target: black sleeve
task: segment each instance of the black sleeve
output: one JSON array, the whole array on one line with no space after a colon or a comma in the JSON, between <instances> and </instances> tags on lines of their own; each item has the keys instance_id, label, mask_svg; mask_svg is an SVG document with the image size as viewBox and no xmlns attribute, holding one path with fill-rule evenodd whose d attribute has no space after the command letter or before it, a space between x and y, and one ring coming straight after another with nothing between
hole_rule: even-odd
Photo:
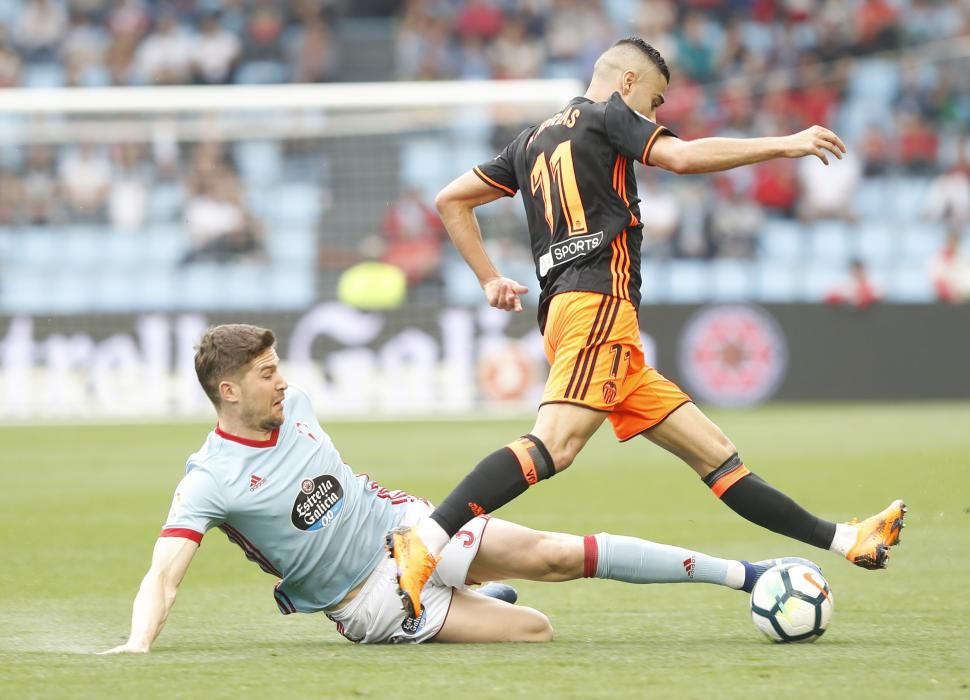
<instances>
[{"instance_id":1,"label":"black sleeve","mask_svg":"<svg viewBox=\"0 0 970 700\"><path fill-rule=\"evenodd\" d=\"M673 135L670 130L653 122L632 109L622 99L615 91L605 105L605 127L610 142L618 152L647 165L650 151L658 136L664 133Z\"/></svg>"},{"instance_id":2,"label":"black sleeve","mask_svg":"<svg viewBox=\"0 0 970 700\"><path fill-rule=\"evenodd\" d=\"M475 167L473 171L478 177L491 186L500 190L508 196L514 196L519 189L513 165L513 141L497 156L493 160Z\"/></svg>"}]
</instances>

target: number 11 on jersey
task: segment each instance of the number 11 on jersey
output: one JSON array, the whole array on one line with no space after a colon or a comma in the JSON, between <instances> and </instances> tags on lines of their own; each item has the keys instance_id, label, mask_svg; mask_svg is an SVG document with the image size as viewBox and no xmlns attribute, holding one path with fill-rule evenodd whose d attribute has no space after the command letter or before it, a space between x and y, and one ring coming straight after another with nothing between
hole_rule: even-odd
<instances>
[{"instance_id":1,"label":"number 11 on jersey","mask_svg":"<svg viewBox=\"0 0 970 700\"><path fill-rule=\"evenodd\" d=\"M564 140L554 150L547 164L545 152L539 152L531 172L531 191L534 196L540 191L544 204L545 218L550 228L551 235L555 235L555 226L551 194L552 181L555 180L563 214L566 218L567 227L569 236L588 232L585 214L576 179L570 140Z\"/></svg>"}]
</instances>

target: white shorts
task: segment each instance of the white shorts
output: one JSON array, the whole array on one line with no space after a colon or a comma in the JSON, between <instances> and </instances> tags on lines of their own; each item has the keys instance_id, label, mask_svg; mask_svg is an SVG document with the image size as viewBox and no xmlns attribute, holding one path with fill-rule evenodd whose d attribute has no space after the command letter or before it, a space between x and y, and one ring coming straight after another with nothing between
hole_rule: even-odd
<instances>
[{"instance_id":1,"label":"white shorts","mask_svg":"<svg viewBox=\"0 0 970 700\"><path fill-rule=\"evenodd\" d=\"M422 614L417 620L406 615L397 591L395 562L390 557L382 559L367 579L354 599L344 607L327 614L342 635L357 643L419 643L433 639L443 627L451 605L454 589L463 588L468 584L467 573L479 549L484 531L488 522L488 515L475 518L464 526L442 550L439 562L431 578L421 592ZM432 507L424 501L416 501L408 505L402 525L409 525L432 513Z\"/></svg>"}]
</instances>

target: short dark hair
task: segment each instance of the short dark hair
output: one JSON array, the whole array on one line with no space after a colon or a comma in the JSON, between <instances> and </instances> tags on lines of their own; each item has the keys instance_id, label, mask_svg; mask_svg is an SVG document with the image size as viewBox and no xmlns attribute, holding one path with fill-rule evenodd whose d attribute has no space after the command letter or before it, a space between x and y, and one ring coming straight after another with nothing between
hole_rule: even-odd
<instances>
[{"instance_id":1,"label":"short dark hair","mask_svg":"<svg viewBox=\"0 0 970 700\"><path fill-rule=\"evenodd\" d=\"M649 58L668 83L670 82L670 71L663 57L658 50L638 36L630 36L617 41L613 47L626 46L633 46Z\"/></svg>"},{"instance_id":2,"label":"short dark hair","mask_svg":"<svg viewBox=\"0 0 970 700\"><path fill-rule=\"evenodd\" d=\"M254 359L275 345L276 340L273 332L267 329L247 324L225 324L209 328L202 337L197 347L194 360L197 377L206 394L218 409L220 403L219 384L224 378L236 376Z\"/></svg>"}]
</instances>

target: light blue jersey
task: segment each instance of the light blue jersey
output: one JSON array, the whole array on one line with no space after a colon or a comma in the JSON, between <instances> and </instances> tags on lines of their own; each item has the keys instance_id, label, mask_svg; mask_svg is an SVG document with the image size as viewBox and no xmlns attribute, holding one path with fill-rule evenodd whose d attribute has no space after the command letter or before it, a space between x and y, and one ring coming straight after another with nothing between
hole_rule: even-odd
<instances>
[{"instance_id":1,"label":"light blue jersey","mask_svg":"<svg viewBox=\"0 0 970 700\"><path fill-rule=\"evenodd\" d=\"M334 607L372 571L384 554L384 534L402 521L406 504L416 499L400 491L388 491L364 475L356 475L345 465L328 435L321 428L306 393L290 385L284 397L284 424L265 441L252 441L227 434L217 426L199 451L188 458L185 476L178 486L162 536L186 537L200 543L204 532L218 526L263 570L281 579L274 593L282 613L313 612Z\"/></svg>"}]
</instances>

